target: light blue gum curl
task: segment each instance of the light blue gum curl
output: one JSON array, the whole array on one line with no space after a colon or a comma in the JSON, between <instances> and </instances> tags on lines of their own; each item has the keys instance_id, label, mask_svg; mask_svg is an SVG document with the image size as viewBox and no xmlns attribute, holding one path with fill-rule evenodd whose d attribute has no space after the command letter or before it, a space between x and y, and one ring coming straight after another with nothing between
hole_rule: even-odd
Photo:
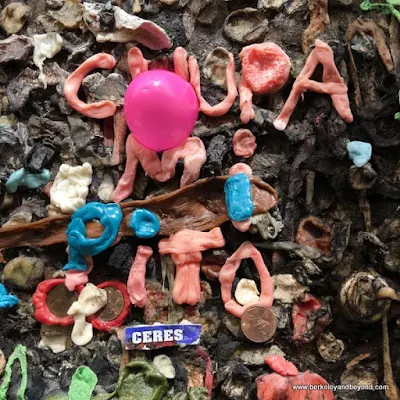
<instances>
[{"instance_id":1,"label":"light blue gum curl","mask_svg":"<svg viewBox=\"0 0 400 400\"><path fill-rule=\"evenodd\" d=\"M86 271L87 266L84 257L96 255L110 247L116 238L118 233L123 216L122 210L118 204L113 203L105 204L98 202L91 202L80 208L72 215L70 223L66 232L68 236L69 252L69 262L64 266L63 270L73 270ZM87 238L85 223L93 220L97 220L103 225L104 229L103 234L97 238Z\"/></svg>"},{"instance_id":2,"label":"light blue gum curl","mask_svg":"<svg viewBox=\"0 0 400 400\"><path fill-rule=\"evenodd\" d=\"M249 177L243 173L239 173L232 176L227 179L224 186L225 198L229 218L234 221L243 221L248 219L252 216L254 208L253 199L252 201L251 185Z\"/></svg>"},{"instance_id":3,"label":"light blue gum curl","mask_svg":"<svg viewBox=\"0 0 400 400\"><path fill-rule=\"evenodd\" d=\"M347 148L350 158L353 162L356 167L363 167L371 159L372 153L372 146L370 143L358 141L352 141L347 144Z\"/></svg>"},{"instance_id":4,"label":"light blue gum curl","mask_svg":"<svg viewBox=\"0 0 400 400\"><path fill-rule=\"evenodd\" d=\"M132 214L130 220L130 227L134 232L137 237L145 239L149 239L155 236L159 232L160 226L160 222L158 216L154 213L146 209L138 208Z\"/></svg>"},{"instance_id":5,"label":"light blue gum curl","mask_svg":"<svg viewBox=\"0 0 400 400\"><path fill-rule=\"evenodd\" d=\"M4 285L0 283L0 308L11 308L18 304L19 300L16 296L8 294L8 293Z\"/></svg>"},{"instance_id":6,"label":"light blue gum curl","mask_svg":"<svg viewBox=\"0 0 400 400\"><path fill-rule=\"evenodd\" d=\"M50 171L44 168L41 173L35 174L30 173L23 168L21 168L11 174L6 183L6 188L9 193L14 193L17 191L18 187L23 186L29 189L36 189L46 184L50 181Z\"/></svg>"}]
</instances>

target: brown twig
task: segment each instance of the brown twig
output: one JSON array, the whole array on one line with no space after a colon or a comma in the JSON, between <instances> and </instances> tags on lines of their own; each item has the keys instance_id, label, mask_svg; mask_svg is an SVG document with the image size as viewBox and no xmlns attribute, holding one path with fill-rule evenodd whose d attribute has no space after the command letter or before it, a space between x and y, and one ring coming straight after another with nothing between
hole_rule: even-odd
<instances>
[{"instance_id":1,"label":"brown twig","mask_svg":"<svg viewBox=\"0 0 400 400\"><path fill-rule=\"evenodd\" d=\"M221 176L203 179L170 193L144 200L136 200L120 204L124 215L119 231L118 237L135 235L129 225L132 212L137 208L145 208L157 214L160 219L160 228L159 235L168 236L175 233L184 228L201 231L208 231L229 220L225 202L224 189L225 182L229 176ZM0 228L0 249L25 246L30 247L38 247L67 242L66 230L70 221L70 216L60 216L43 219L32 223ZM256 178L251 178L253 200L254 204L254 215L267 212L271 203L271 196L277 199L276 191L270 185ZM103 227L98 223L90 222L86 226L87 237L97 237L101 235Z\"/></svg>"},{"instance_id":2,"label":"brown twig","mask_svg":"<svg viewBox=\"0 0 400 400\"><path fill-rule=\"evenodd\" d=\"M326 26L329 25L330 21L328 13L328 0L309 0L310 25L306 29L303 34L302 43L302 47L304 54L307 54L311 46L320 33L324 31Z\"/></svg>"},{"instance_id":3,"label":"brown twig","mask_svg":"<svg viewBox=\"0 0 400 400\"><path fill-rule=\"evenodd\" d=\"M390 351L389 337L387 321L387 317L388 316L384 315L382 321L383 343L383 353L384 375L384 380L388 387L385 391L385 394L388 400L398 400L400 397L400 393L393 376L393 372L391 364Z\"/></svg>"},{"instance_id":4,"label":"brown twig","mask_svg":"<svg viewBox=\"0 0 400 400\"><path fill-rule=\"evenodd\" d=\"M346 47L349 59L350 74L354 87L354 99L357 106L360 107L363 105L360 87L357 74L357 69L351 49L351 41L357 33L364 33L374 38L377 46L378 52L388 72L391 72L395 69L390 51L386 45L384 34L374 21L368 20L357 19L350 24L346 32L345 37Z\"/></svg>"},{"instance_id":5,"label":"brown twig","mask_svg":"<svg viewBox=\"0 0 400 400\"><path fill-rule=\"evenodd\" d=\"M367 232L371 232L371 211L370 204L367 197L367 192L366 190L363 190L359 191L359 197L358 202L359 208L363 215L365 226Z\"/></svg>"}]
</instances>

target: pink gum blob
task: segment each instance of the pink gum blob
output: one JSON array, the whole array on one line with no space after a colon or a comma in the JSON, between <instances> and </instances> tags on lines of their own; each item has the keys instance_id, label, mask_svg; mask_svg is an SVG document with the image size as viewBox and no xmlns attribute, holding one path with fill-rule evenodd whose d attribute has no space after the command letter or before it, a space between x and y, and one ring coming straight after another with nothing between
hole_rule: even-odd
<instances>
[{"instance_id":1,"label":"pink gum blob","mask_svg":"<svg viewBox=\"0 0 400 400\"><path fill-rule=\"evenodd\" d=\"M191 84L176 74L165 70L151 70L140 74L130 83L125 94L124 108L126 121L130 130L140 144L152 150L159 152L179 146L190 135L197 120L199 111L199 104L196 93Z\"/></svg>"}]
</instances>

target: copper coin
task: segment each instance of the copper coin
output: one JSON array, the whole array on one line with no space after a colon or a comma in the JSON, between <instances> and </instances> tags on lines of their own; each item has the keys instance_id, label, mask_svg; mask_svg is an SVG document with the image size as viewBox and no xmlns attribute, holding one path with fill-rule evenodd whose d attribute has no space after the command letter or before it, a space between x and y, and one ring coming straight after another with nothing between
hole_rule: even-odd
<instances>
[{"instance_id":1,"label":"copper coin","mask_svg":"<svg viewBox=\"0 0 400 400\"><path fill-rule=\"evenodd\" d=\"M67 312L74 301L76 301L78 297L77 293L74 291L69 291L64 284L60 284L51 289L47 294L46 303L51 313L60 318L67 316Z\"/></svg>"},{"instance_id":2,"label":"copper coin","mask_svg":"<svg viewBox=\"0 0 400 400\"><path fill-rule=\"evenodd\" d=\"M275 333L277 326L277 321L274 313L268 308L264 306L260 305L254 305L248 307L244 312L241 318L241 326L243 334L250 340L257 343L263 343L272 338Z\"/></svg>"},{"instance_id":3,"label":"copper coin","mask_svg":"<svg viewBox=\"0 0 400 400\"><path fill-rule=\"evenodd\" d=\"M111 286L102 288L107 292L107 303L96 315L96 317L104 321L111 321L118 317L121 313L123 309L124 305L124 300L123 296L119 290Z\"/></svg>"}]
</instances>

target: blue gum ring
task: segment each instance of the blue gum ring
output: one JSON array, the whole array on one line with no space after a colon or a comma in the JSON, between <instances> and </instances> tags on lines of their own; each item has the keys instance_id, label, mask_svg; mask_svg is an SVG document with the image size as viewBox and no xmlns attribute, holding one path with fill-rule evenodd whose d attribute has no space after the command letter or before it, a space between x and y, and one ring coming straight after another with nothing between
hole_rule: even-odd
<instances>
[{"instance_id":1,"label":"blue gum ring","mask_svg":"<svg viewBox=\"0 0 400 400\"><path fill-rule=\"evenodd\" d=\"M146 209L138 208L132 214L130 220L130 227L134 232L136 236L140 238L147 239L154 237L159 232L160 226L160 222L158 216L154 213Z\"/></svg>"},{"instance_id":2,"label":"blue gum ring","mask_svg":"<svg viewBox=\"0 0 400 400\"><path fill-rule=\"evenodd\" d=\"M110 247L118 235L119 228L123 217L123 214L119 205L112 203L107 205L97 202L91 202L80 208L72 215L71 220L67 230L69 249L69 262L65 265L64 270L76 270L85 271L87 266L84 257L96 255ZM103 234L97 238L87 238L85 223L93 220L97 220L103 225L104 229Z\"/></svg>"}]
</instances>

